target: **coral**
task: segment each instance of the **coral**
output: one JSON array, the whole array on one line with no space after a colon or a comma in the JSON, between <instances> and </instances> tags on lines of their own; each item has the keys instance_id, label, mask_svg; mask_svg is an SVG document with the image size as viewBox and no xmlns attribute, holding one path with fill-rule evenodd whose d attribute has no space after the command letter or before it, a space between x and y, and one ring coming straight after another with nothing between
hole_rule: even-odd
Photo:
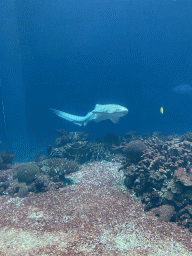
<instances>
[{"instance_id":1,"label":"coral","mask_svg":"<svg viewBox=\"0 0 192 256\"><path fill-rule=\"evenodd\" d=\"M34 161L36 162L40 162L48 158L47 157L47 156L43 154L39 154L41 155L36 156Z\"/></svg>"},{"instance_id":2,"label":"coral","mask_svg":"<svg viewBox=\"0 0 192 256\"><path fill-rule=\"evenodd\" d=\"M91 137L90 135L83 132L74 132L66 133L68 132L62 129L61 129L57 131L57 133L59 136L60 137L56 139L55 146L58 147L66 145L67 143L71 143L79 141L88 141Z\"/></svg>"},{"instance_id":3,"label":"coral","mask_svg":"<svg viewBox=\"0 0 192 256\"><path fill-rule=\"evenodd\" d=\"M70 160L74 160L81 164L90 161L110 160L114 157L114 153L112 153L112 145L119 145L119 137L112 134L107 134L104 139L104 141L98 139L95 141L90 141L91 135L87 134L83 132L70 132L69 134L63 130L58 130L57 132L59 136L55 143L55 146L48 146L47 151L49 158L66 158Z\"/></svg>"},{"instance_id":4,"label":"coral","mask_svg":"<svg viewBox=\"0 0 192 256\"><path fill-rule=\"evenodd\" d=\"M71 142L71 139L68 133L66 133L68 132L62 129L61 129L57 131L57 133L59 136L59 138L57 138L55 143L56 147L64 146L65 145L70 142Z\"/></svg>"},{"instance_id":5,"label":"coral","mask_svg":"<svg viewBox=\"0 0 192 256\"><path fill-rule=\"evenodd\" d=\"M182 135L181 137L181 141L187 140L186 141L192 142L192 132L187 132L187 133Z\"/></svg>"},{"instance_id":6,"label":"coral","mask_svg":"<svg viewBox=\"0 0 192 256\"><path fill-rule=\"evenodd\" d=\"M175 170L174 174L177 181L180 181L183 185L188 187L192 187L192 171L188 172L187 173L186 168L179 167L179 168Z\"/></svg>"},{"instance_id":7,"label":"coral","mask_svg":"<svg viewBox=\"0 0 192 256\"><path fill-rule=\"evenodd\" d=\"M15 156L15 153L11 152L6 152L8 151L4 150L0 153L0 156L4 164L8 164L12 163L13 160Z\"/></svg>"},{"instance_id":8,"label":"coral","mask_svg":"<svg viewBox=\"0 0 192 256\"><path fill-rule=\"evenodd\" d=\"M27 164L23 164L18 167L17 172L17 177L19 182L22 182L29 183L35 180L39 175L39 167L34 163L25 163Z\"/></svg>"},{"instance_id":9,"label":"coral","mask_svg":"<svg viewBox=\"0 0 192 256\"><path fill-rule=\"evenodd\" d=\"M45 174L48 174L53 180L58 181L64 180L65 176L66 175L79 170L79 167L76 162L63 158L52 158L50 159L44 160L42 164L43 164L43 167L41 168Z\"/></svg>"},{"instance_id":10,"label":"coral","mask_svg":"<svg viewBox=\"0 0 192 256\"><path fill-rule=\"evenodd\" d=\"M183 226L184 227L189 228L189 229L192 233L192 205L188 205L180 210L179 211L177 218L178 220L178 224Z\"/></svg>"},{"instance_id":11,"label":"coral","mask_svg":"<svg viewBox=\"0 0 192 256\"><path fill-rule=\"evenodd\" d=\"M65 175L79 170L79 166L73 161L69 161L68 159L62 159L56 158L58 159L47 159L39 162L33 163L18 164L14 165L11 169L1 170L0 175L0 195L4 195L8 194L12 196L24 197L28 195L29 192L38 193L56 189L72 183L70 179L65 178Z\"/></svg>"},{"instance_id":12,"label":"coral","mask_svg":"<svg viewBox=\"0 0 192 256\"><path fill-rule=\"evenodd\" d=\"M147 151L147 147L142 141L138 140L135 140L133 141L128 144L127 145L125 149L127 160L128 158L130 162L133 163L139 162L141 160L141 156Z\"/></svg>"},{"instance_id":13,"label":"coral","mask_svg":"<svg viewBox=\"0 0 192 256\"><path fill-rule=\"evenodd\" d=\"M156 212L164 209L166 213L169 208L170 213L165 216L161 215L164 213L159 214L160 218L165 219L173 219L185 227L183 219L187 219L187 227L192 230L192 216L189 210L187 210L192 204L192 143L188 141L183 141L183 138L175 137L171 138L169 137L167 141L163 141L157 140L154 136L144 142L148 147L148 151L142 155L140 153L140 161L132 163L129 159L131 157L127 157L120 170L123 170L125 178L124 182L127 187L134 190L136 196L140 196L142 201L145 205L145 210L149 210L156 207ZM160 207L166 204L166 208ZM174 208L175 213L171 214ZM189 205L187 209L187 205ZM165 217L168 216L172 217Z\"/></svg>"},{"instance_id":14,"label":"coral","mask_svg":"<svg viewBox=\"0 0 192 256\"><path fill-rule=\"evenodd\" d=\"M78 142L68 143L64 146L60 147L53 147L49 148L49 157L52 158L66 158L72 160L74 160L81 164L91 160L104 160L102 159L109 160L111 157L110 151L108 147L108 146L103 143L98 143L94 142L94 143L86 141L76 141Z\"/></svg>"},{"instance_id":15,"label":"coral","mask_svg":"<svg viewBox=\"0 0 192 256\"><path fill-rule=\"evenodd\" d=\"M67 158L69 159L78 161L79 163L83 163L91 159L91 153L89 149L88 142L86 141L78 141L80 142L68 143L64 146L60 147L52 147L49 157L54 158Z\"/></svg>"},{"instance_id":16,"label":"coral","mask_svg":"<svg viewBox=\"0 0 192 256\"><path fill-rule=\"evenodd\" d=\"M0 157L0 169L7 169L11 167L11 164L15 156L15 153L6 151L7 150L3 150L2 152L1 150Z\"/></svg>"}]
</instances>

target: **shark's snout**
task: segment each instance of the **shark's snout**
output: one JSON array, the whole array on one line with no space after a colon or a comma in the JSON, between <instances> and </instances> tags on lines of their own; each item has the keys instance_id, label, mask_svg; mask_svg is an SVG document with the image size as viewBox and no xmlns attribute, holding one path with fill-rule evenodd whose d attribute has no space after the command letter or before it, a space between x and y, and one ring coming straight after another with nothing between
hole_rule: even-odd
<instances>
[{"instance_id":1,"label":"shark's snout","mask_svg":"<svg viewBox=\"0 0 192 256\"><path fill-rule=\"evenodd\" d=\"M128 113L128 109L124 107L123 109L123 113L126 114Z\"/></svg>"}]
</instances>

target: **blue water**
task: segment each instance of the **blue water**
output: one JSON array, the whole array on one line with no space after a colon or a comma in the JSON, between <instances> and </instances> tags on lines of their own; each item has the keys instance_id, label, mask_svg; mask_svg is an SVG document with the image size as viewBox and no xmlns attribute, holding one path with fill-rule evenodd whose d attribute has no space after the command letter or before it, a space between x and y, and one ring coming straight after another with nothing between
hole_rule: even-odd
<instances>
[{"instance_id":1,"label":"blue water","mask_svg":"<svg viewBox=\"0 0 192 256\"><path fill-rule=\"evenodd\" d=\"M7 0L0 4L0 9L2 13L0 17L0 60L1 98L0 119L0 139L8 149L17 151L17 160L27 158L32 151L43 151L47 144L53 144L56 134L56 130L61 128L70 131L84 131L92 133L96 137L102 137L108 133L120 134L132 131L136 131L141 134L148 132L158 131L170 133L182 133L192 129L192 98L186 94L174 93L173 88L181 84L192 85L192 18L191 14L192 6L192 0L159 0L155 1L143 0L111 1L99 0L66 1L62 0L46 1ZM130 112L115 125L109 120L98 123L90 123L85 127L80 127L59 118L51 112L50 108L58 109L72 114L84 116L98 104L114 103L127 107ZM160 114L160 107L164 107L164 114ZM6 136L4 117L6 121Z\"/></svg>"}]
</instances>

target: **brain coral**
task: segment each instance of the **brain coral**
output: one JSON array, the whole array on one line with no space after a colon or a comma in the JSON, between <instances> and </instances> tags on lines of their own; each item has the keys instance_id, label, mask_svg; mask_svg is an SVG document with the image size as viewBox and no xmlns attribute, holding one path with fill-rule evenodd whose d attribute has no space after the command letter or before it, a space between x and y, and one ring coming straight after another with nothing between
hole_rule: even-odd
<instances>
[{"instance_id":1,"label":"brain coral","mask_svg":"<svg viewBox=\"0 0 192 256\"><path fill-rule=\"evenodd\" d=\"M34 163L28 163L24 164L18 167L17 172L17 177L19 182L22 182L29 183L36 179L39 175L39 167Z\"/></svg>"},{"instance_id":2,"label":"brain coral","mask_svg":"<svg viewBox=\"0 0 192 256\"><path fill-rule=\"evenodd\" d=\"M125 150L127 159L131 162L134 163L139 162L141 160L141 156L147 151L147 146L140 140L135 140L133 141L132 141L127 145Z\"/></svg>"}]
</instances>

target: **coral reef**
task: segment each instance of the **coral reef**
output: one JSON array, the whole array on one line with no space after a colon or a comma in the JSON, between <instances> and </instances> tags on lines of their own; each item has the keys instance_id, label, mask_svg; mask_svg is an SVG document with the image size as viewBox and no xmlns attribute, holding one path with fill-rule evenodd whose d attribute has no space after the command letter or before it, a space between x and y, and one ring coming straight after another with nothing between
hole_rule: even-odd
<instances>
[{"instance_id":1,"label":"coral reef","mask_svg":"<svg viewBox=\"0 0 192 256\"><path fill-rule=\"evenodd\" d=\"M128 143L129 153L125 161L120 169L124 172L125 179L124 183L129 189L133 189L136 195L140 197L142 202L145 204L145 210L149 210L155 208L155 214L165 221L172 220L170 221L175 221L189 228L192 232L192 213L191 209L192 201L192 143L186 140L183 140L183 136L175 138L168 138L167 141L163 141L153 135L152 137L142 141L146 145L148 149L141 157L140 153L140 161L136 162L134 158L130 158L131 148ZM135 149L133 146L133 154L135 154Z\"/></svg>"},{"instance_id":2,"label":"coral reef","mask_svg":"<svg viewBox=\"0 0 192 256\"><path fill-rule=\"evenodd\" d=\"M0 154L0 195L7 195L22 197L27 196L29 192L36 193L59 189L74 182L67 177L68 174L76 172L80 169L80 165L89 162L106 160L119 162L123 165L118 169L124 172L124 183L127 188L133 190L136 196L140 198L145 210L153 212L161 221L168 222L176 222L180 225L187 228L192 232L192 133L188 133L181 136L175 135L169 135L161 133L149 133L141 136L134 132L130 132L124 135L116 136L112 134L106 135L102 141L99 137L96 141L90 140L91 136L82 132L74 132L68 133L64 130L57 130L58 137L55 142L55 145L47 147L48 156L42 155L37 156L34 162L28 163L11 165L14 155L3 150Z\"/></svg>"},{"instance_id":3,"label":"coral reef","mask_svg":"<svg viewBox=\"0 0 192 256\"><path fill-rule=\"evenodd\" d=\"M44 155L38 155L33 162L20 164L10 165L14 157L14 154L3 150L0 154L0 195L8 194L12 196L25 197L30 192L38 193L56 189L73 183L74 182L65 176L79 170L79 165L88 161L99 160L104 160L102 159L110 160L113 155L112 150L113 139L118 138L111 135L107 136L105 139L111 142L90 142L91 136L82 132L72 132L68 133L64 130L58 130L57 133L59 137L56 139L55 146L48 146L47 150L48 154L48 157Z\"/></svg>"},{"instance_id":4,"label":"coral reef","mask_svg":"<svg viewBox=\"0 0 192 256\"><path fill-rule=\"evenodd\" d=\"M66 178L66 175L79 170L79 167L76 162L66 159L62 158L52 158L50 159L46 159L41 161L14 165L11 169L3 170L0 173L0 195L8 194L12 196L24 197L28 195L29 192L39 193L40 192L45 192L50 190L54 190L72 183L73 182Z\"/></svg>"},{"instance_id":5,"label":"coral reef","mask_svg":"<svg viewBox=\"0 0 192 256\"><path fill-rule=\"evenodd\" d=\"M81 141L87 141L91 139L91 136L90 135L85 133L86 132L72 132L66 133L68 132L62 129L58 130L57 131L57 135L60 137L56 139L55 145L56 147L60 147L66 145L67 143L71 143Z\"/></svg>"},{"instance_id":6,"label":"coral reef","mask_svg":"<svg viewBox=\"0 0 192 256\"><path fill-rule=\"evenodd\" d=\"M110 160L112 157L112 145L111 143L101 142L92 142L87 140L90 138L90 135L86 134L82 132L72 132L68 134L63 130L59 130L59 132L58 132L60 136L56 141L55 146L48 146L47 151L50 159L51 158L66 158L70 160L74 160L78 162L80 164L82 164L86 162L91 161Z\"/></svg>"}]
</instances>

